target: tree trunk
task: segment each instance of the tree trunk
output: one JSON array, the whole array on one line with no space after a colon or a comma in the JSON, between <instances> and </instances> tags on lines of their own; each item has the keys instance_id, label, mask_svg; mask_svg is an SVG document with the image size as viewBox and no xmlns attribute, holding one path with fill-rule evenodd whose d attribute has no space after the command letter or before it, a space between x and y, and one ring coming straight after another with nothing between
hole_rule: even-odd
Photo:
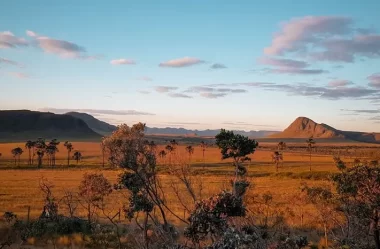
<instances>
[{"instance_id":1,"label":"tree trunk","mask_svg":"<svg viewBox=\"0 0 380 249\"><path fill-rule=\"evenodd\" d=\"M70 162L70 152L68 152L67 162L67 166L71 165L69 164Z\"/></svg>"},{"instance_id":2,"label":"tree trunk","mask_svg":"<svg viewBox=\"0 0 380 249\"><path fill-rule=\"evenodd\" d=\"M30 148L28 149L29 155L29 160L28 164L31 165L31 159L32 161L31 156L31 149Z\"/></svg>"},{"instance_id":3,"label":"tree trunk","mask_svg":"<svg viewBox=\"0 0 380 249\"><path fill-rule=\"evenodd\" d=\"M205 169L205 162L204 149L203 152L203 169Z\"/></svg>"},{"instance_id":4,"label":"tree trunk","mask_svg":"<svg viewBox=\"0 0 380 249\"><path fill-rule=\"evenodd\" d=\"M144 232L144 236L143 240L144 238L145 249L148 249L149 248L148 235L148 228L147 230L148 224L148 213L147 211L144 221L144 228L143 226Z\"/></svg>"},{"instance_id":5,"label":"tree trunk","mask_svg":"<svg viewBox=\"0 0 380 249\"><path fill-rule=\"evenodd\" d=\"M310 149L310 153L309 164L309 171L311 171L311 151Z\"/></svg>"},{"instance_id":6,"label":"tree trunk","mask_svg":"<svg viewBox=\"0 0 380 249\"><path fill-rule=\"evenodd\" d=\"M105 165L105 159L104 161L105 155L104 154L104 150L102 150L102 165L103 169Z\"/></svg>"},{"instance_id":7,"label":"tree trunk","mask_svg":"<svg viewBox=\"0 0 380 249\"><path fill-rule=\"evenodd\" d=\"M327 231L327 227L325 223L324 226L324 231L325 243L325 247L328 248L328 240Z\"/></svg>"}]
</instances>

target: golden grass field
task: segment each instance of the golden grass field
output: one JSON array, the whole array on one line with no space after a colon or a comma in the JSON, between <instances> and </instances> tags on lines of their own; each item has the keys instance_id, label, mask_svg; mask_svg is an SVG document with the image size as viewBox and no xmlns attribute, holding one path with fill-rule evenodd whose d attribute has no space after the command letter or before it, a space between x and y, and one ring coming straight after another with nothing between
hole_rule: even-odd
<instances>
[{"instance_id":1,"label":"golden grass field","mask_svg":"<svg viewBox=\"0 0 380 249\"><path fill-rule=\"evenodd\" d=\"M42 177L55 184L54 192L57 199L61 198L65 190L76 190L84 174L90 172L102 172L112 183L116 183L121 170L105 168L101 168L102 156L99 143L85 142L74 142L74 150L80 150L84 157L78 166L75 161L71 160L71 166L67 168L67 152L61 143L57 157L57 164L55 168L45 166L37 170L35 166L27 166L28 152L25 148L21 157L22 161L20 167L14 166L10 150L18 146L24 147L22 143L0 144L0 151L3 155L0 159L0 213L10 210L25 218L27 206L31 206L31 215L35 217L40 214L43 201L43 197L39 189L39 182ZM257 150L252 157L252 161L248 163L249 173L254 184L252 191L256 194L264 193L270 191L277 202L284 202L299 191L300 183L306 180L296 174L309 174L309 155L304 153L290 152L284 152L284 162L277 174L271 158L272 150ZM233 175L233 168L230 161L221 159L219 150L214 147L207 148L205 152L205 162L203 162L202 150L195 146L195 151L191 158L191 167L199 174L204 186L204 197L211 195L229 187L228 183ZM336 171L331 155L313 155L312 160L313 172L332 172ZM159 160L161 175L170 205L180 213L182 212L180 205L171 197L169 182L174 178L168 174L164 165L168 163L169 155L164 159ZM188 162L189 156L185 150L185 145L179 145L176 150L176 157ZM121 208L124 202L123 198L109 198L115 208ZM323 180L308 180L314 184L323 183ZM157 147L157 151L164 149L163 145Z\"/></svg>"},{"instance_id":2,"label":"golden grass field","mask_svg":"<svg viewBox=\"0 0 380 249\"><path fill-rule=\"evenodd\" d=\"M84 173L102 173L113 184L117 183L118 175L123 171L119 169L113 169L108 166L102 168L102 156L100 144L93 142L73 142L74 150L82 152L83 160L77 165L73 159L67 167L67 152L61 142L59 146L59 151L56 156L57 162L54 168L48 166L45 160L42 168L38 170L35 165L31 166L27 165L28 155L28 150L24 149L20 166L15 166L10 151L17 146L24 148L24 143L14 143L0 144L0 193L0 214L10 210L24 220L27 216L28 205L30 209L30 218L37 218L41 213L44 201L44 197L39 187L40 179L46 179L54 185L53 192L54 196L59 203L59 212L67 215L68 211L64 203L60 202L66 190L76 192ZM300 216L286 214L290 210L296 211L301 207L305 213L304 222L313 221L315 211L311 205L300 205L299 198L302 194L300 188L302 183L306 183L311 186L320 185L330 185L326 178L329 174L337 171L331 154L316 153L312 155L312 172L309 172L309 154L305 151L284 150L284 160L277 173L271 156L275 148L275 144L265 144L264 148L259 148L251 157L252 161L247 163L248 167L248 179L253 183L247 195L247 208L258 210L253 201L259 200L257 196L266 193L272 193L273 201L270 212L274 215L283 212L287 223L295 227L301 227ZM170 172L169 162L184 162L189 164L193 174L196 189L203 188L199 198L206 198L223 190L230 188L230 181L233 177L234 168L229 160L222 160L218 148L214 147L207 148L205 152L205 160L203 160L201 147L194 146L195 150L190 159L185 149L186 145L179 145L171 159L169 155L162 159L158 159L161 181L167 204L177 215L183 218L188 217L189 212L185 210L183 203L191 210L194 205L184 188ZM107 198L107 212L114 214L121 210L128 200L125 192L115 191ZM359 149L365 151L378 151L377 147L370 145L356 144ZM320 149L341 146L343 152L345 144L318 144ZM76 214L81 217L86 217L85 209L79 204ZM185 225L169 213L168 218L180 227ZM173 188L173 184L178 187L183 204L181 204ZM352 162L354 158L350 156L341 158L347 162ZM321 235L307 235L317 241ZM165 145L159 145L157 151L164 149ZM126 219L121 215L122 220Z\"/></svg>"}]
</instances>

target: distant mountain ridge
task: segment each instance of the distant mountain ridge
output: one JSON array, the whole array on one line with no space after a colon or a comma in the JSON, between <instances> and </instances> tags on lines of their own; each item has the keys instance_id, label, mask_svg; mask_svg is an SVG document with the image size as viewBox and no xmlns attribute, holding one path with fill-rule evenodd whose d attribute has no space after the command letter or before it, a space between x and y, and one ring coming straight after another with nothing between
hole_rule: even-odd
<instances>
[{"instance_id":1,"label":"distant mountain ridge","mask_svg":"<svg viewBox=\"0 0 380 249\"><path fill-rule=\"evenodd\" d=\"M49 139L53 138L62 139L84 139L82 140L97 139L101 136L91 129L88 126L83 120L69 115L61 114L56 114L48 112L40 112L25 110L8 110L6 111L0 111L0 140L11 140L13 141L23 139L21 140L35 139L39 137Z\"/></svg>"},{"instance_id":2,"label":"distant mountain ridge","mask_svg":"<svg viewBox=\"0 0 380 249\"><path fill-rule=\"evenodd\" d=\"M150 127L146 127L145 133L148 135L169 135L192 136L214 136L220 132L220 129L216 129L212 130L209 129L205 130L196 130L181 128L176 128L168 127L164 128ZM86 113L72 112L67 113L67 115L71 115L75 117L79 118L86 122L88 126L96 132L103 135L108 135L118 127L109 124L103 121L99 120L92 116ZM236 130L235 133L240 134L246 136L258 138L265 137L277 132L278 131L269 131L265 130L255 131L250 131Z\"/></svg>"},{"instance_id":3,"label":"distant mountain ridge","mask_svg":"<svg viewBox=\"0 0 380 249\"><path fill-rule=\"evenodd\" d=\"M282 132L273 134L268 137L273 138L307 138L312 136L314 138L335 138L351 140L362 142L380 143L380 133L361 132L349 131L344 131L336 129L328 125L321 123L322 124L317 123L310 119L306 117L299 117L294 121Z\"/></svg>"}]
</instances>

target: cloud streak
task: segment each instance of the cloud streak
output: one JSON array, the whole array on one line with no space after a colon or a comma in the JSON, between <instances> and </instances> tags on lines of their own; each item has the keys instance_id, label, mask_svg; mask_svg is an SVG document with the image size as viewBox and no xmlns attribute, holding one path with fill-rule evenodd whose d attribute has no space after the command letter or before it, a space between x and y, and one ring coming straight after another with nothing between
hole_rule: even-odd
<instances>
[{"instance_id":1,"label":"cloud streak","mask_svg":"<svg viewBox=\"0 0 380 249\"><path fill-rule=\"evenodd\" d=\"M330 87L335 87L333 88L339 87L343 87L348 86L353 84L352 81L346 80L333 80L329 82L328 85Z\"/></svg>"},{"instance_id":2,"label":"cloud streak","mask_svg":"<svg viewBox=\"0 0 380 249\"><path fill-rule=\"evenodd\" d=\"M380 89L380 73L375 73L377 74L374 74L370 76L367 78L370 82L369 84L371 87L378 88Z\"/></svg>"},{"instance_id":3,"label":"cloud streak","mask_svg":"<svg viewBox=\"0 0 380 249\"><path fill-rule=\"evenodd\" d=\"M205 63L206 62L202 60L197 58L188 57L185 57L181 58L175 59L160 63L159 66L160 67L167 67L178 68L187 67L199 64Z\"/></svg>"},{"instance_id":4,"label":"cloud streak","mask_svg":"<svg viewBox=\"0 0 380 249\"><path fill-rule=\"evenodd\" d=\"M18 62L4 58L0 57L0 64L6 64L16 66L20 66L20 64Z\"/></svg>"},{"instance_id":5,"label":"cloud streak","mask_svg":"<svg viewBox=\"0 0 380 249\"><path fill-rule=\"evenodd\" d=\"M165 93L179 89L177 88L179 87L163 86L157 86L153 89L157 92L161 93Z\"/></svg>"},{"instance_id":6,"label":"cloud streak","mask_svg":"<svg viewBox=\"0 0 380 249\"><path fill-rule=\"evenodd\" d=\"M173 98L186 98L188 99L193 97L191 96L186 94L180 93L170 93L167 95Z\"/></svg>"},{"instance_id":7,"label":"cloud streak","mask_svg":"<svg viewBox=\"0 0 380 249\"><path fill-rule=\"evenodd\" d=\"M110 61L110 64L115 65L135 65L136 63L135 61L130 59L121 58L119 59L115 59Z\"/></svg>"},{"instance_id":8,"label":"cloud streak","mask_svg":"<svg viewBox=\"0 0 380 249\"><path fill-rule=\"evenodd\" d=\"M215 63L211 65L210 68L211 69L215 70L220 69L225 69L228 67L226 65L219 63Z\"/></svg>"},{"instance_id":9,"label":"cloud streak","mask_svg":"<svg viewBox=\"0 0 380 249\"><path fill-rule=\"evenodd\" d=\"M16 37L12 32L8 31L3 31L5 32L0 32L0 49L6 49L20 47L27 46L29 45L27 41L23 38Z\"/></svg>"}]
</instances>

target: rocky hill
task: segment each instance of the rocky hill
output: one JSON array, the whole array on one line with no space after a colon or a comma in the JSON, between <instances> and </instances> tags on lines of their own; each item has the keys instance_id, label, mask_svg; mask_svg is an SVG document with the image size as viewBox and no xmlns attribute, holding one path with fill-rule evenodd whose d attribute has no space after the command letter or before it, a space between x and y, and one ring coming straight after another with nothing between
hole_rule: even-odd
<instances>
[{"instance_id":1,"label":"rocky hill","mask_svg":"<svg viewBox=\"0 0 380 249\"><path fill-rule=\"evenodd\" d=\"M307 138L311 137L318 139L343 139L361 142L380 143L380 133L354 132L356 131L343 131L322 123L321 124L317 123L310 119L306 117L299 117L294 121L282 132L273 134L268 137L273 138Z\"/></svg>"},{"instance_id":2,"label":"rocky hill","mask_svg":"<svg viewBox=\"0 0 380 249\"><path fill-rule=\"evenodd\" d=\"M99 139L100 135L95 132L82 120L69 115L62 115L46 112L40 112L25 110L12 110L8 111L0 111L0 141L16 141L21 140L23 141L40 137L47 139L58 138L56 139L88 140Z\"/></svg>"},{"instance_id":3,"label":"rocky hill","mask_svg":"<svg viewBox=\"0 0 380 249\"><path fill-rule=\"evenodd\" d=\"M116 131L116 126L109 124L103 121L97 119L91 115L87 114L88 113L73 112L69 112L65 114L68 115L78 118L82 120L94 131L102 135L107 135L111 134L115 129Z\"/></svg>"}]
</instances>

